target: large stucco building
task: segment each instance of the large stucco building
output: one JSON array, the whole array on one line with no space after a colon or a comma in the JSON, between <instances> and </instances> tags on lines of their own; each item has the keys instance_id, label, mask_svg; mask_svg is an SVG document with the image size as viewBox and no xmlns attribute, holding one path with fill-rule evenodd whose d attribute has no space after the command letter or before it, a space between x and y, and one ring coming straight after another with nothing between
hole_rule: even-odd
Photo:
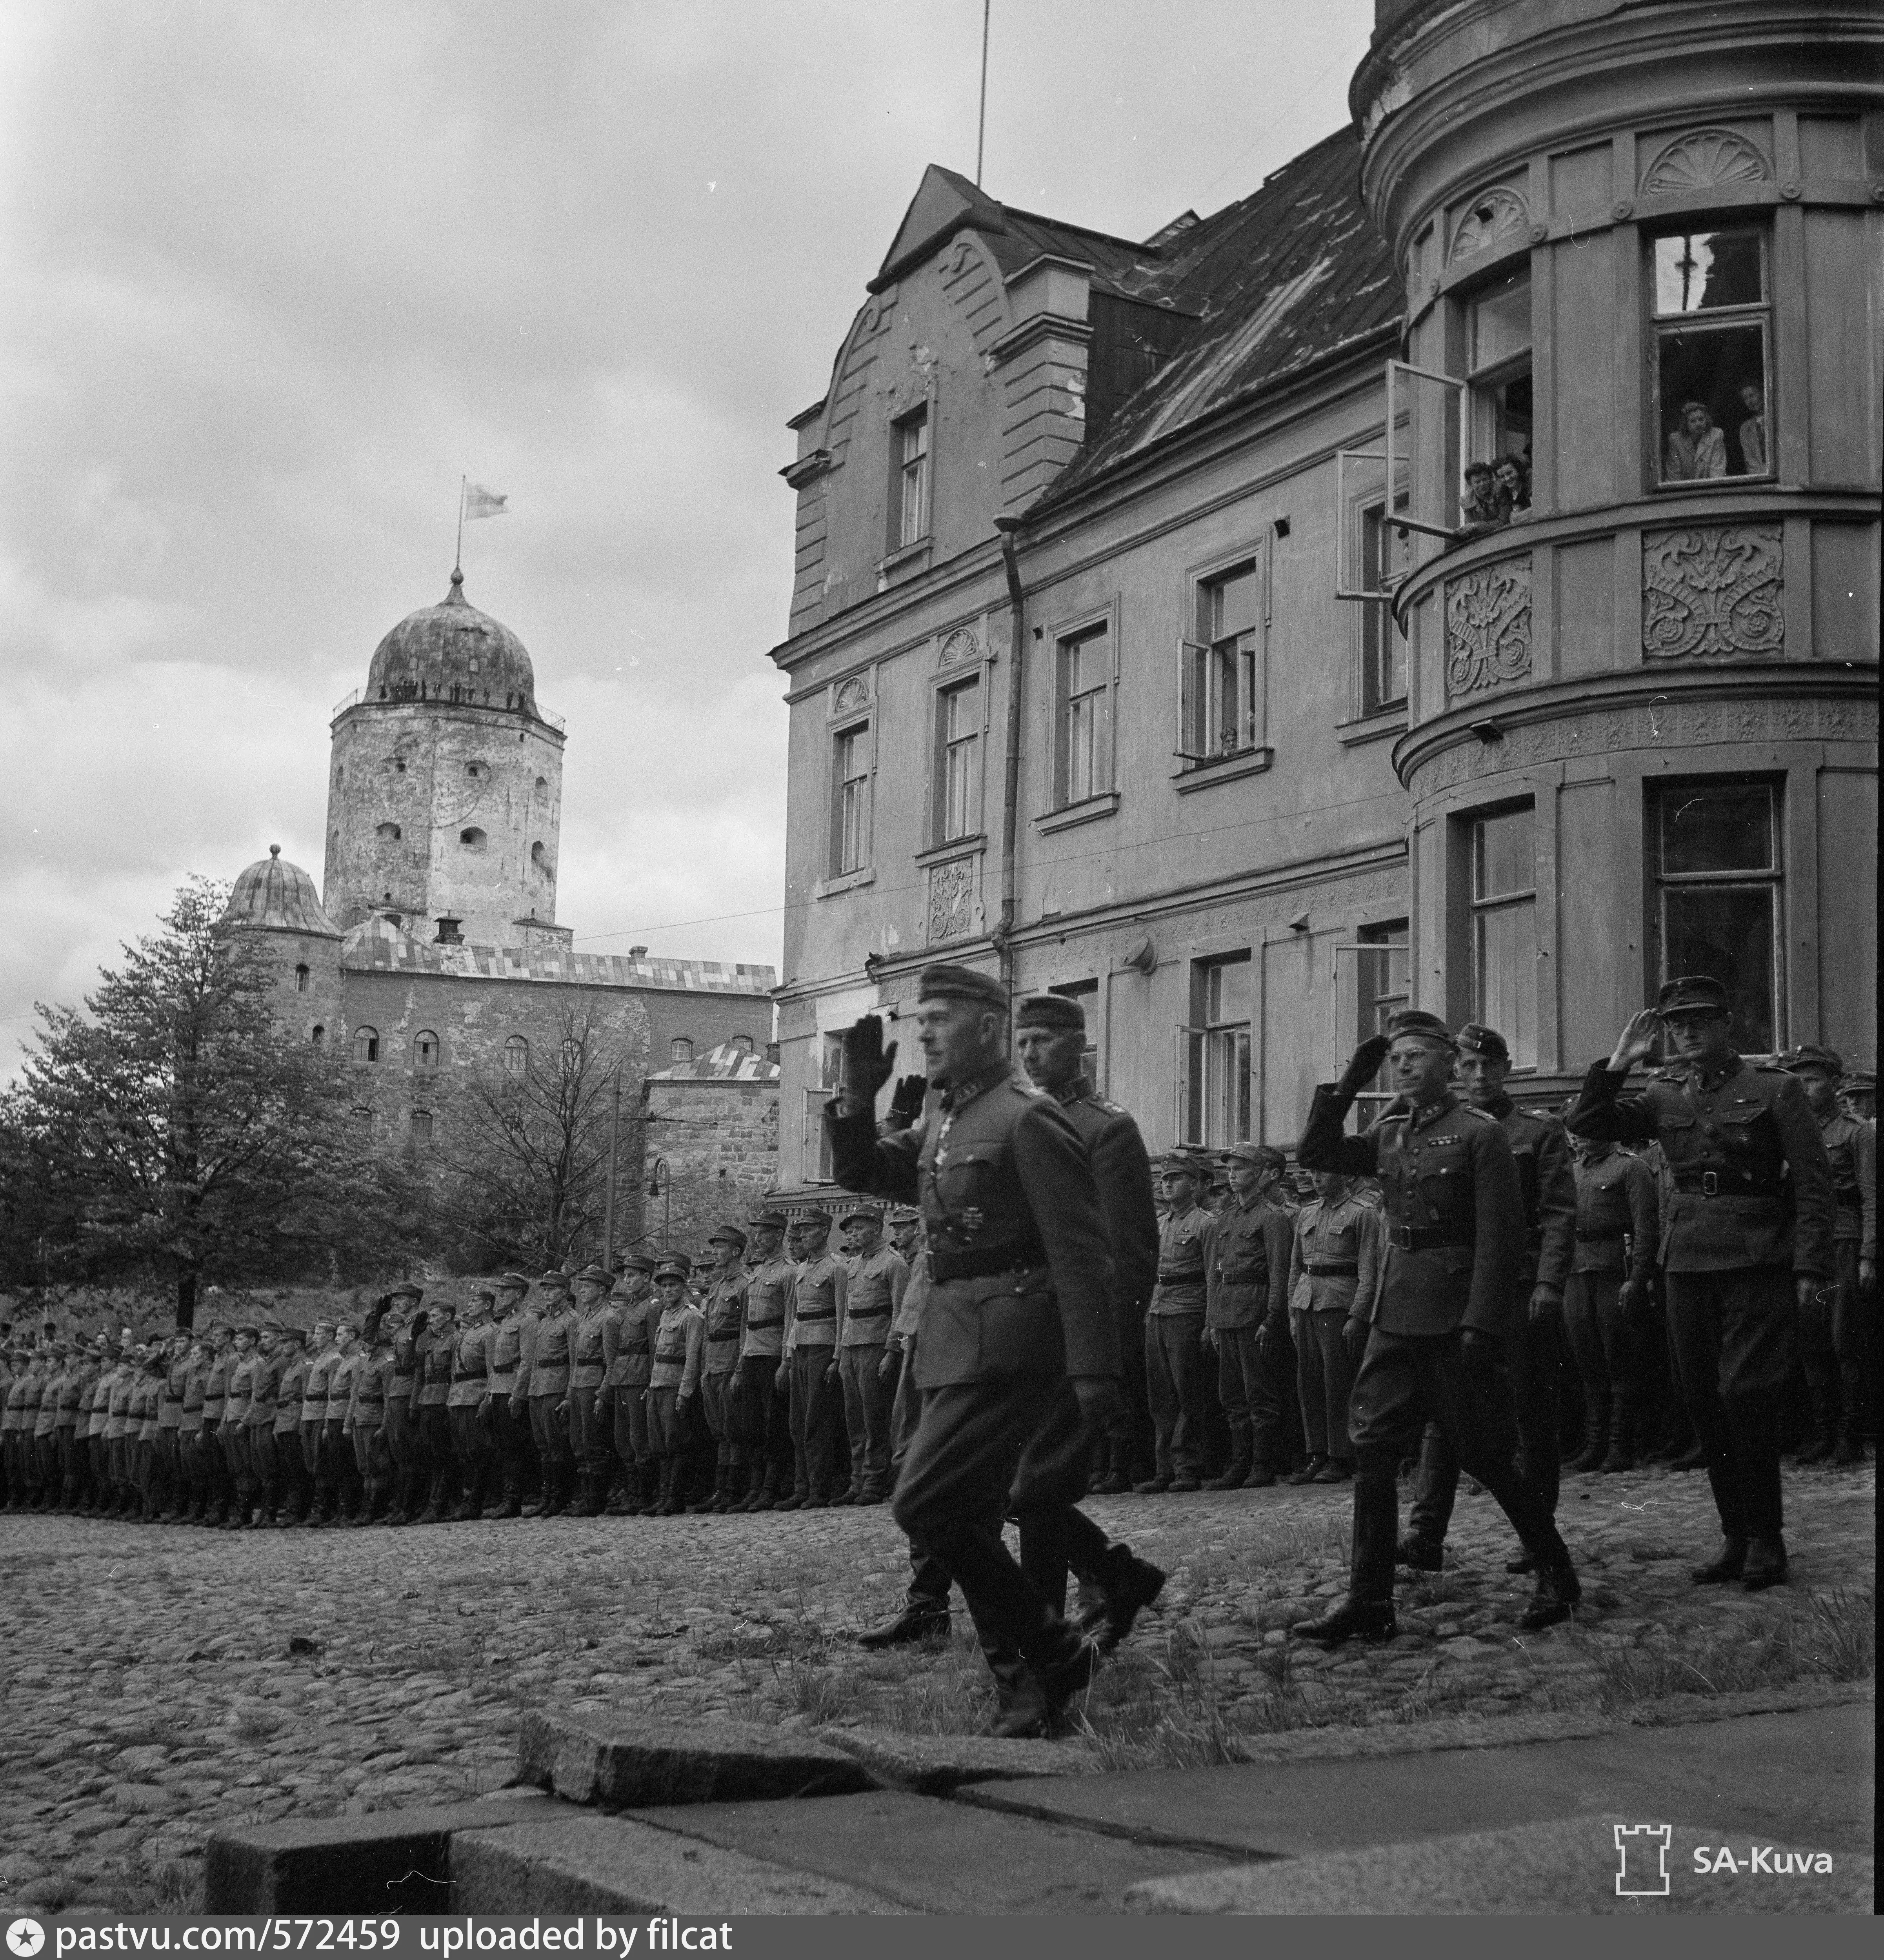
<instances>
[{"instance_id":1,"label":"large stucco building","mask_svg":"<svg viewBox=\"0 0 1884 1960\"><path fill-rule=\"evenodd\" d=\"M775 649L791 713L781 1176L795 1191L823 1178L816 1110L835 1081L838 1032L865 1009L906 1017L920 966L939 954L1085 999L1097 1077L1153 1141L1294 1140L1313 1084L1401 1001L1504 1028L1534 1096L1560 1095L1668 972L1713 970L1733 986L1748 1048L1820 1039L1873 1059L1874 829L1884 22L1874 11L1689 0L1385 0L1351 97L1355 119L1227 210L1129 241L1014 210L945 170L929 170L836 357L826 394L795 419L798 549L789 637ZM1464 466L1515 456L1531 493L1510 523L1458 539Z\"/></svg>"}]
</instances>

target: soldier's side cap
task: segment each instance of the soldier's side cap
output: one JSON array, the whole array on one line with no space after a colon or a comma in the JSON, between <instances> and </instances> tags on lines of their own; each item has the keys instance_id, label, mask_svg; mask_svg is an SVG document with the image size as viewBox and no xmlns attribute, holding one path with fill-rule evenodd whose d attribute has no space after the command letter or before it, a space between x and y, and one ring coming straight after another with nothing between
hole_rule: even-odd
<instances>
[{"instance_id":1,"label":"soldier's side cap","mask_svg":"<svg viewBox=\"0 0 1884 1960\"><path fill-rule=\"evenodd\" d=\"M260 1337L260 1329L257 1325L250 1323L243 1323L236 1326L233 1331L237 1335L246 1335L259 1340Z\"/></svg>"},{"instance_id":2,"label":"soldier's side cap","mask_svg":"<svg viewBox=\"0 0 1884 1960\"><path fill-rule=\"evenodd\" d=\"M794 1222L800 1226L821 1226L828 1228L833 1223L832 1214L821 1208L813 1208L801 1213Z\"/></svg>"},{"instance_id":3,"label":"soldier's side cap","mask_svg":"<svg viewBox=\"0 0 1884 1960\"><path fill-rule=\"evenodd\" d=\"M1284 1153L1274 1147L1243 1141L1232 1144L1221 1155L1224 1163L1236 1161L1258 1164L1278 1171L1286 1168L1287 1160Z\"/></svg>"},{"instance_id":4,"label":"soldier's side cap","mask_svg":"<svg viewBox=\"0 0 1884 1960\"><path fill-rule=\"evenodd\" d=\"M549 1271L542 1275L539 1283L546 1291L566 1292L570 1290L571 1282L568 1276L559 1268Z\"/></svg>"},{"instance_id":5,"label":"soldier's side cap","mask_svg":"<svg viewBox=\"0 0 1884 1960\"><path fill-rule=\"evenodd\" d=\"M920 1211L915 1208L899 1205L891 1208L887 1221L893 1226L899 1227L920 1222L921 1215Z\"/></svg>"},{"instance_id":6,"label":"soldier's side cap","mask_svg":"<svg viewBox=\"0 0 1884 1960\"><path fill-rule=\"evenodd\" d=\"M839 1214L840 1222L846 1225L858 1222L881 1222L883 1214L880 1207L868 1204L856 1204L844 1208Z\"/></svg>"},{"instance_id":7,"label":"soldier's side cap","mask_svg":"<svg viewBox=\"0 0 1884 1960\"><path fill-rule=\"evenodd\" d=\"M1434 1040L1451 1049L1458 1045L1450 1030L1438 1017L1423 1010L1402 1010L1389 1017L1385 1032L1390 1041L1405 1036L1415 1036Z\"/></svg>"},{"instance_id":8,"label":"soldier's side cap","mask_svg":"<svg viewBox=\"0 0 1884 1960\"><path fill-rule=\"evenodd\" d=\"M1455 1042L1459 1051L1506 1061L1510 1059L1508 1045L1504 1037L1496 1030L1477 1023L1468 1023L1459 1029Z\"/></svg>"},{"instance_id":9,"label":"soldier's side cap","mask_svg":"<svg viewBox=\"0 0 1884 1960\"><path fill-rule=\"evenodd\" d=\"M574 1281L590 1283L604 1287L613 1285L613 1274L598 1263L592 1263L579 1270L573 1277Z\"/></svg>"},{"instance_id":10,"label":"soldier's side cap","mask_svg":"<svg viewBox=\"0 0 1884 1960\"><path fill-rule=\"evenodd\" d=\"M1077 1000L1053 993L1037 993L1024 997L1016 1011L1016 1028L1037 1027L1084 1032L1086 1024L1084 1011Z\"/></svg>"},{"instance_id":11,"label":"soldier's side cap","mask_svg":"<svg viewBox=\"0 0 1884 1960\"><path fill-rule=\"evenodd\" d=\"M789 1222L784 1214L775 1209L765 1209L750 1215L747 1221L749 1227L757 1228L767 1228L783 1230Z\"/></svg>"},{"instance_id":12,"label":"soldier's side cap","mask_svg":"<svg viewBox=\"0 0 1884 1960\"><path fill-rule=\"evenodd\" d=\"M408 1280L399 1283L390 1290L388 1298L393 1300L407 1297L415 1300L422 1297L424 1290L418 1283ZM325 1322L316 1322L317 1325L330 1324Z\"/></svg>"},{"instance_id":13,"label":"soldier's side cap","mask_svg":"<svg viewBox=\"0 0 1884 1960\"><path fill-rule=\"evenodd\" d=\"M532 1283L527 1275L513 1271L498 1275L494 1284L498 1293L527 1292Z\"/></svg>"},{"instance_id":14,"label":"soldier's side cap","mask_svg":"<svg viewBox=\"0 0 1884 1960\"><path fill-rule=\"evenodd\" d=\"M632 1252L625 1255L622 1264L627 1271L652 1274L657 1269L657 1262L651 1255L640 1252Z\"/></svg>"},{"instance_id":15,"label":"soldier's side cap","mask_svg":"<svg viewBox=\"0 0 1884 1960\"><path fill-rule=\"evenodd\" d=\"M1818 1069L1842 1078L1845 1072L1843 1061L1835 1051L1821 1045L1805 1043L1787 1052L1780 1058L1780 1066L1789 1073L1806 1069Z\"/></svg>"},{"instance_id":16,"label":"soldier's side cap","mask_svg":"<svg viewBox=\"0 0 1884 1960\"><path fill-rule=\"evenodd\" d=\"M496 1289L489 1283L475 1284L469 1290L468 1300L471 1301L482 1300L494 1302L496 1297Z\"/></svg>"},{"instance_id":17,"label":"soldier's side cap","mask_svg":"<svg viewBox=\"0 0 1884 1960\"><path fill-rule=\"evenodd\" d=\"M1664 1019L1687 1015L1704 1016L1724 1015L1730 1012L1730 1001L1725 985L1710 975L1689 975L1672 979L1660 990L1656 1009Z\"/></svg>"},{"instance_id":18,"label":"soldier's side cap","mask_svg":"<svg viewBox=\"0 0 1884 1960\"><path fill-rule=\"evenodd\" d=\"M737 1227L729 1224L723 1224L708 1235L708 1243L723 1242L733 1244L743 1249L747 1242L746 1235Z\"/></svg>"},{"instance_id":19,"label":"soldier's side cap","mask_svg":"<svg viewBox=\"0 0 1884 1960\"><path fill-rule=\"evenodd\" d=\"M1009 1004L1007 994L996 978L958 964L938 963L924 968L918 978L918 1000L960 998L1006 1012Z\"/></svg>"},{"instance_id":20,"label":"soldier's side cap","mask_svg":"<svg viewBox=\"0 0 1884 1960\"><path fill-rule=\"evenodd\" d=\"M691 1269L686 1261L676 1258L668 1258L660 1262L654 1270L657 1280L675 1279L684 1283L689 1278Z\"/></svg>"},{"instance_id":21,"label":"soldier's side cap","mask_svg":"<svg viewBox=\"0 0 1884 1960\"><path fill-rule=\"evenodd\" d=\"M1874 1069L1854 1067L1844 1078L1841 1087L1847 1090L1875 1090L1876 1085L1876 1075Z\"/></svg>"}]
</instances>

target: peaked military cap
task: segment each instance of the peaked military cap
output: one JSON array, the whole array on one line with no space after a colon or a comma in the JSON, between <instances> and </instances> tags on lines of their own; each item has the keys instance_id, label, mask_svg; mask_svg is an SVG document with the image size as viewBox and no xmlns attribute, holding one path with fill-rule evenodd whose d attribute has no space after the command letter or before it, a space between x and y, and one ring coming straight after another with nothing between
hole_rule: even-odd
<instances>
[{"instance_id":1,"label":"peaked military cap","mask_svg":"<svg viewBox=\"0 0 1884 1960\"><path fill-rule=\"evenodd\" d=\"M469 1303L481 1300L494 1303L496 1297L496 1289L489 1283L480 1283L470 1287L467 1297Z\"/></svg>"},{"instance_id":2,"label":"peaked military cap","mask_svg":"<svg viewBox=\"0 0 1884 1960\"><path fill-rule=\"evenodd\" d=\"M1841 1079L1845 1074L1842 1059L1834 1050L1819 1044L1803 1044L1781 1055L1779 1066L1789 1073L1806 1069L1819 1069Z\"/></svg>"},{"instance_id":3,"label":"peaked military cap","mask_svg":"<svg viewBox=\"0 0 1884 1960\"><path fill-rule=\"evenodd\" d=\"M746 1235L735 1227L730 1224L723 1224L708 1235L708 1243L711 1245L718 1242L731 1243L743 1249L747 1243Z\"/></svg>"},{"instance_id":4,"label":"peaked military cap","mask_svg":"<svg viewBox=\"0 0 1884 1960\"><path fill-rule=\"evenodd\" d=\"M541 1276L540 1284L546 1291L568 1293L571 1289L570 1278L559 1268L548 1271Z\"/></svg>"},{"instance_id":5,"label":"peaked military cap","mask_svg":"<svg viewBox=\"0 0 1884 1960\"><path fill-rule=\"evenodd\" d=\"M1729 998L1725 985L1710 975L1688 975L1671 980L1660 989L1656 1002L1657 1012L1664 1018L1726 1015L1731 1012Z\"/></svg>"},{"instance_id":6,"label":"peaked military cap","mask_svg":"<svg viewBox=\"0 0 1884 1960\"><path fill-rule=\"evenodd\" d=\"M918 1208L898 1204L891 1208L887 1222L893 1227L920 1223L921 1214Z\"/></svg>"},{"instance_id":7,"label":"peaked military cap","mask_svg":"<svg viewBox=\"0 0 1884 1960\"><path fill-rule=\"evenodd\" d=\"M1390 1042L1407 1036L1434 1040L1450 1048L1456 1048L1457 1044L1450 1029L1438 1017L1421 1010L1401 1010L1389 1017L1385 1031Z\"/></svg>"},{"instance_id":8,"label":"peaked military cap","mask_svg":"<svg viewBox=\"0 0 1884 1960\"><path fill-rule=\"evenodd\" d=\"M527 1275L511 1270L497 1276L493 1284L499 1293L511 1292L527 1292L532 1282Z\"/></svg>"},{"instance_id":9,"label":"peaked military cap","mask_svg":"<svg viewBox=\"0 0 1884 1960\"><path fill-rule=\"evenodd\" d=\"M813 1208L800 1214L795 1223L800 1227L816 1227L820 1225L828 1229L833 1223L832 1214L821 1208Z\"/></svg>"},{"instance_id":10,"label":"peaked military cap","mask_svg":"<svg viewBox=\"0 0 1884 1960\"><path fill-rule=\"evenodd\" d=\"M1086 1024L1084 1011L1076 999L1047 991L1027 995L1020 1003L1016 1013L1016 1028L1039 1027L1083 1032Z\"/></svg>"},{"instance_id":11,"label":"peaked military cap","mask_svg":"<svg viewBox=\"0 0 1884 1960\"><path fill-rule=\"evenodd\" d=\"M1875 1069L1854 1067L1844 1077L1841 1087L1847 1090L1875 1090L1877 1083Z\"/></svg>"},{"instance_id":12,"label":"peaked military cap","mask_svg":"<svg viewBox=\"0 0 1884 1960\"><path fill-rule=\"evenodd\" d=\"M307 1329L298 1325L288 1325L281 1328L278 1332L282 1337L297 1342L304 1346L307 1344L308 1336Z\"/></svg>"},{"instance_id":13,"label":"peaked military cap","mask_svg":"<svg viewBox=\"0 0 1884 1960\"><path fill-rule=\"evenodd\" d=\"M749 1217L747 1221L749 1227L768 1228L782 1230L786 1228L788 1222L784 1213L769 1208L758 1211Z\"/></svg>"},{"instance_id":14,"label":"peaked military cap","mask_svg":"<svg viewBox=\"0 0 1884 1960\"><path fill-rule=\"evenodd\" d=\"M845 1225L861 1222L881 1223L883 1215L881 1208L876 1205L869 1204L856 1204L845 1208L840 1213L840 1222Z\"/></svg>"},{"instance_id":15,"label":"peaked military cap","mask_svg":"<svg viewBox=\"0 0 1884 1960\"><path fill-rule=\"evenodd\" d=\"M613 1285L613 1274L598 1263L593 1262L583 1268L573 1276L573 1281L587 1282L606 1287Z\"/></svg>"},{"instance_id":16,"label":"peaked military cap","mask_svg":"<svg viewBox=\"0 0 1884 1960\"><path fill-rule=\"evenodd\" d=\"M918 999L961 998L1006 1012L1009 1004L1007 992L995 977L958 964L937 963L923 969L918 979Z\"/></svg>"},{"instance_id":17,"label":"peaked military cap","mask_svg":"<svg viewBox=\"0 0 1884 1960\"><path fill-rule=\"evenodd\" d=\"M652 1256L644 1252L637 1251L626 1254L622 1262L625 1271L634 1271L651 1274L657 1271L657 1262Z\"/></svg>"},{"instance_id":18,"label":"peaked military cap","mask_svg":"<svg viewBox=\"0 0 1884 1960\"><path fill-rule=\"evenodd\" d=\"M690 1277L690 1268L687 1262L680 1258L670 1257L660 1262L655 1268L655 1277L657 1281L673 1279L685 1283Z\"/></svg>"},{"instance_id":19,"label":"peaked military cap","mask_svg":"<svg viewBox=\"0 0 1884 1960\"><path fill-rule=\"evenodd\" d=\"M1504 1037L1495 1029L1477 1023L1468 1023L1459 1029L1455 1044L1460 1051L1508 1062L1510 1058L1509 1048Z\"/></svg>"},{"instance_id":20,"label":"peaked military cap","mask_svg":"<svg viewBox=\"0 0 1884 1960\"><path fill-rule=\"evenodd\" d=\"M248 1335L251 1338L259 1340L261 1330L255 1324L244 1323L236 1326L233 1331L237 1335Z\"/></svg>"},{"instance_id":21,"label":"peaked military cap","mask_svg":"<svg viewBox=\"0 0 1884 1960\"><path fill-rule=\"evenodd\" d=\"M390 1289L388 1297L393 1300L405 1297L417 1300L422 1297L423 1289L418 1283L408 1280L401 1282ZM331 1325L327 1322L317 1322L317 1325Z\"/></svg>"},{"instance_id":22,"label":"peaked military cap","mask_svg":"<svg viewBox=\"0 0 1884 1960\"><path fill-rule=\"evenodd\" d=\"M1222 1160L1227 1163L1232 1161L1253 1163L1275 1171L1281 1171L1286 1168L1287 1160L1284 1153L1274 1147L1243 1141L1233 1144L1222 1153Z\"/></svg>"},{"instance_id":23,"label":"peaked military cap","mask_svg":"<svg viewBox=\"0 0 1884 1960\"><path fill-rule=\"evenodd\" d=\"M1186 1175L1207 1184L1213 1181L1213 1167L1208 1157L1198 1150L1179 1149L1167 1153L1159 1162L1157 1172L1160 1177L1174 1175Z\"/></svg>"}]
</instances>

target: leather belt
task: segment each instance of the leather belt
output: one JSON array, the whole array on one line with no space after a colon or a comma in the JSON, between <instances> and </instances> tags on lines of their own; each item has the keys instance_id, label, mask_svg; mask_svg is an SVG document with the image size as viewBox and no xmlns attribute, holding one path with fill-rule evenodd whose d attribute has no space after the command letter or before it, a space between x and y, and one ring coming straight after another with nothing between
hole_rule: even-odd
<instances>
[{"instance_id":1,"label":"leather belt","mask_svg":"<svg viewBox=\"0 0 1884 1960\"><path fill-rule=\"evenodd\" d=\"M1268 1277L1267 1266L1231 1269L1219 1266L1217 1276L1224 1283L1233 1284L1251 1284L1265 1281Z\"/></svg>"},{"instance_id":2,"label":"leather belt","mask_svg":"<svg viewBox=\"0 0 1884 1960\"><path fill-rule=\"evenodd\" d=\"M800 1325L835 1320L835 1306L830 1309L814 1312L800 1312L796 1317Z\"/></svg>"},{"instance_id":3,"label":"leather belt","mask_svg":"<svg viewBox=\"0 0 1884 1960\"><path fill-rule=\"evenodd\" d=\"M1475 1243L1472 1235L1460 1228L1445 1226L1389 1224L1385 1230L1388 1243L1399 1249L1411 1252L1456 1248L1470 1248Z\"/></svg>"},{"instance_id":4,"label":"leather belt","mask_svg":"<svg viewBox=\"0 0 1884 1960\"><path fill-rule=\"evenodd\" d=\"M1358 1262L1335 1261L1310 1261L1306 1262L1305 1269L1311 1276L1358 1277Z\"/></svg>"},{"instance_id":5,"label":"leather belt","mask_svg":"<svg viewBox=\"0 0 1884 1960\"><path fill-rule=\"evenodd\" d=\"M1159 1284L1206 1283L1208 1277L1205 1269L1201 1267L1176 1270L1158 1269L1157 1278Z\"/></svg>"},{"instance_id":6,"label":"leather belt","mask_svg":"<svg viewBox=\"0 0 1884 1960\"><path fill-rule=\"evenodd\" d=\"M850 1320L873 1319L890 1317L894 1309L890 1306L886 1305L883 1306L848 1308L847 1311L847 1319Z\"/></svg>"},{"instance_id":7,"label":"leather belt","mask_svg":"<svg viewBox=\"0 0 1884 1960\"><path fill-rule=\"evenodd\" d=\"M1002 1245L960 1249L934 1248L931 1250L931 1277L938 1283L1014 1272L1018 1274L1037 1268L1045 1263L1044 1249L1038 1245L1009 1242Z\"/></svg>"},{"instance_id":8,"label":"leather belt","mask_svg":"<svg viewBox=\"0 0 1884 1960\"><path fill-rule=\"evenodd\" d=\"M1730 1171L1676 1172L1674 1177L1675 1188L1683 1193L1711 1197L1719 1195L1772 1200L1782 1197L1781 1188L1758 1188L1753 1184L1750 1172Z\"/></svg>"},{"instance_id":9,"label":"leather belt","mask_svg":"<svg viewBox=\"0 0 1884 1960\"><path fill-rule=\"evenodd\" d=\"M1620 1243L1624 1239L1627 1228L1621 1230L1589 1230L1577 1228L1574 1235L1577 1242L1588 1243Z\"/></svg>"}]
</instances>

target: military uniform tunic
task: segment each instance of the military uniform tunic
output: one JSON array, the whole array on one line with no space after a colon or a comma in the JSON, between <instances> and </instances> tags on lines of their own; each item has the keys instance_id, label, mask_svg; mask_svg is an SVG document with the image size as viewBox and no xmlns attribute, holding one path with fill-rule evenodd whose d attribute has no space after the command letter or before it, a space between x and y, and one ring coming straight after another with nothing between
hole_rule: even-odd
<instances>
[{"instance_id":1,"label":"military uniform tunic","mask_svg":"<svg viewBox=\"0 0 1884 1960\"><path fill-rule=\"evenodd\" d=\"M1348 1319L1371 1322L1383 1267L1380 1215L1351 1192L1330 1201L1317 1198L1301 1207L1293 1220L1287 1298L1300 1308L1294 1314L1300 1397L1306 1445L1311 1456L1320 1456L1337 1464L1351 1463L1354 1455L1347 1418L1355 1372L1343 1338Z\"/></svg>"}]
</instances>

